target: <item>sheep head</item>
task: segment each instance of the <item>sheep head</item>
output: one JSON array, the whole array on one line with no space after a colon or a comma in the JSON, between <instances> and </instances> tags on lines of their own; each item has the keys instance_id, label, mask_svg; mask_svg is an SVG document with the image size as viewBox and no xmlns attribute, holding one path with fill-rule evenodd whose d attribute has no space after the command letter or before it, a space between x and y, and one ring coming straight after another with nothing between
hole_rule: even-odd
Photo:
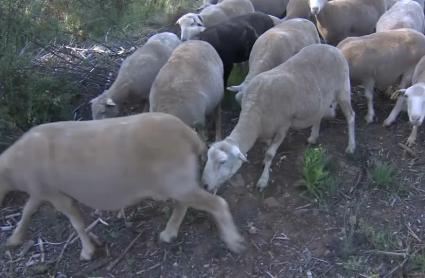
<instances>
[{"instance_id":1,"label":"sheep head","mask_svg":"<svg viewBox=\"0 0 425 278\"><path fill-rule=\"evenodd\" d=\"M104 93L95 98L90 101L92 114L92 118L95 120L100 119L109 118L118 116L119 112L119 110L117 104L106 94L107 90Z\"/></svg>"},{"instance_id":2,"label":"sheep head","mask_svg":"<svg viewBox=\"0 0 425 278\"><path fill-rule=\"evenodd\" d=\"M203 172L202 179L203 184L211 191L217 188L234 175L238 171L241 166L243 162L247 162L246 156L242 153L237 145L230 141L225 139L225 140L215 143L209 148L208 153L208 159Z\"/></svg>"},{"instance_id":3,"label":"sheep head","mask_svg":"<svg viewBox=\"0 0 425 278\"><path fill-rule=\"evenodd\" d=\"M317 16L324 7L327 4L328 0L308 0L309 5L311 13L316 16Z\"/></svg>"},{"instance_id":4,"label":"sheep head","mask_svg":"<svg viewBox=\"0 0 425 278\"><path fill-rule=\"evenodd\" d=\"M419 126L422 124L425 117L425 83L418 83L404 90L399 90L398 95L405 98L407 103L407 107L409 119L410 123L414 126Z\"/></svg>"},{"instance_id":5,"label":"sheep head","mask_svg":"<svg viewBox=\"0 0 425 278\"><path fill-rule=\"evenodd\" d=\"M178 19L176 23L180 25L181 31L181 40L184 41L194 38L199 35L199 34L205 30L204 24L201 15L193 13L187 13Z\"/></svg>"}]
</instances>

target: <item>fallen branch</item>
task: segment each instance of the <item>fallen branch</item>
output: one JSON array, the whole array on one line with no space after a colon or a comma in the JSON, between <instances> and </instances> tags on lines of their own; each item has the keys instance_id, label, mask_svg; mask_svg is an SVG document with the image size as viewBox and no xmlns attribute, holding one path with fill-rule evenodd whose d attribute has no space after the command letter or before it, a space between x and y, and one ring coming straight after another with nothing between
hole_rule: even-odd
<instances>
[{"instance_id":1,"label":"fallen branch","mask_svg":"<svg viewBox=\"0 0 425 278\"><path fill-rule=\"evenodd\" d=\"M415 157L416 155L414 151L410 148L404 144L402 143L398 143L398 147L399 146L404 150L410 154L411 156Z\"/></svg>"},{"instance_id":2,"label":"fallen branch","mask_svg":"<svg viewBox=\"0 0 425 278\"><path fill-rule=\"evenodd\" d=\"M108 267L107 268L106 267L107 271L111 271L124 257L129 251L135 243L140 237L143 233L145 231L141 231L130 243L119 257L110 263Z\"/></svg>"}]
</instances>

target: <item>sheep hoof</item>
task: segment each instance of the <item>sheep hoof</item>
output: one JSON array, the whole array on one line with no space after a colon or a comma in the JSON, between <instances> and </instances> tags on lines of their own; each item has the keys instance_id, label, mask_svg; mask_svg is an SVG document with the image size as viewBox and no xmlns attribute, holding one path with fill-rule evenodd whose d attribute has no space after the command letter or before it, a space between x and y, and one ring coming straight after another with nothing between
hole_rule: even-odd
<instances>
[{"instance_id":1,"label":"sheep hoof","mask_svg":"<svg viewBox=\"0 0 425 278\"><path fill-rule=\"evenodd\" d=\"M388 119L387 119L383 122L383 126L386 127L391 125L392 123L392 121Z\"/></svg>"},{"instance_id":2,"label":"sheep hoof","mask_svg":"<svg viewBox=\"0 0 425 278\"><path fill-rule=\"evenodd\" d=\"M268 181L269 180L264 179L260 179L257 183L257 185L256 185L258 189L260 192L265 191L263 190L267 187Z\"/></svg>"},{"instance_id":3,"label":"sheep hoof","mask_svg":"<svg viewBox=\"0 0 425 278\"><path fill-rule=\"evenodd\" d=\"M373 115L369 115L369 114L365 116L366 123L369 124L373 122L374 116Z\"/></svg>"},{"instance_id":4,"label":"sheep hoof","mask_svg":"<svg viewBox=\"0 0 425 278\"><path fill-rule=\"evenodd\" d=\"M311 144L316 144L317 142L317 138L311 137L310 136L307 140L308 143Z\"/></svg>"},{"instance_id":5,"label":"sheep hoof","mask_svg":"<svg viewBox=\"0 0 425 278\"><path fill-rule=\"evenodd\" d=\"M9 237L6 242L5 246L8 247L15 247L21 245L23 242L23 238L19 236L15 235L13 235Z\"/></svg>"},{"instance_id":6,"label":"sheep hoof","mask_svg":"<svg viewBox=\"0 0 425 278\"><path fill-rule=\"evenodd\" d=\"M243 237L238 234L237 235L232 241L228 241L227 244L228 248L233 252L235 253L239 253L243 252L246 248Z\"/></svg>"},{"instance_id":7,"label":"sheep hoof","mask_svg":"<svg viewBox=\"0 0 425 278\"><path fill-rule=\"evenodd\" d=\"M169 243L173 241L177 236L177 234L176 233L172 233L165 230L161 232L159 237L161 242Z\"/></svg>"},{"instance_id":8,"label":"sheep hoof","mask_svg":"<svg viewBox=\"0 0 425 278\"><path fill-rule=\"evenodd\" d=\"M409 147L413 147L413 146L415 143L415 139L409 137L406 142L406 146Z\"/></svg>"},{"instance_id":9,"label":"sheep hoof","mask_svg":"<svg viewBox=\"0 0 425 278\"><path fill-rule=\"evenodd\" d=\"M90 261L92 259L95 252L95 249L93 248L88 249L90 250L84 250L84 249L81 251L80 258L81 261Z\"/></svg>"},{"instance_id":10,"label":"sheep hoof","mask_svg":"<svg viewBox=\"0 0 425 278\"><path fill-rule=\"evenodd\" d=\"M353 154L354 153L355 147L351 146L348 146L345 150L345 152L349 154Z\"/></svg>"}]
</instances>

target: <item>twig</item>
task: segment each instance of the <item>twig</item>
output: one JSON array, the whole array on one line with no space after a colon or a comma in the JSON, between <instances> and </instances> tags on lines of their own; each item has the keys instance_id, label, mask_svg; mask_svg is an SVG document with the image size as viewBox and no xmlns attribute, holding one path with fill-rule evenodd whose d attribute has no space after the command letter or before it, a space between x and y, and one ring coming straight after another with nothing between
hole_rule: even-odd
<instances>
[{"instance_id":1,"label":"twig","mask_svg":"<svg viewBox=\"0 0 425 278\"><path fill-rule=\"evenodd\" d=\"M296 208L293 210L298 210L306 208L311 206L310 202L309 204L304 205Z\"/></svg>"},{"instance_id":2,"label":"twig","mask_svg":"<svg viewBox=\"0 0 425 278\"><path fill-rule=\"evenodd\" d=\"M41 238L38 238L38 243L41 255L41 263L44 263L45 259L45 255L43 241Z\"/></svg>"},{"instance_id":3,"label":"twig","mask_svg":"<svg viewBox=\"0 0 425 278\"><path fill-rule=\"evenodd\" d=\"M110 264L107 268L106 267L107 271L111 271L124 257L143 233L144 231L142 230L130 243L119 257L110 263Z\"/></svg>"},{"instance_id":4,"label":"twig","mask_svg":"<svg viewBox=\"0 0 425 278\"><path fill-rule=\"evenodd\" d=\"M399 146L407 152L412 156L415 157L416 155L414 151L410 148L409 147L402 143L398 143L398 147Z\"/></svg>"},{"instance_id":5,"label":"twig","mask_svg":"<svg viewBox=\"0 0 425 278\"><path fill-rule=\"evenodd\" d=\"M422 243L422 241L411 228L410 225L406 225L409 233L410 233L410 235L414 237L418 242Z\"/></svg>"},{"instance_id":6,"label":"twig","mask_svg":"<svg viewBox=\"0 0 425 278\"><path fill-rule=\"evenodd\" d=\"M57 268L60 262L63 257L65 251L74 236L75 232L72 232L69 236L62 249L60 254L59 255L56 260L55 269Z\"/></svg>"},{"instance_id":7,"label":"twig","mask_svg":"<svg viewBox=\"0 0 425 278\"><path fill-rule=\"evenodd\" d=\"M5 216L6 220L7 219L18 217L22 214L19 212L17 213L15 213Z\"/></svg>"},{"instance_id":8,"label":"twig","mask_svg":"<svg viewBox=\"0 0 425 278\"><path fill-rule=\"evenodd\" d=\"M86 232L90 232L99 222L102 222L99 219L101 218L98 218L88 226L85 229ZM76 242L79 238L78 236L76 237L75 238L71 240L70 244L72 244Z\"/></svg>"},{"instance_id":9,"label":"twig","mask_svg":"<svg viewBox=\"0 0 425 278\"><path fill-rule=\"evenodd\" d=\"M142 274L146 272L148 272L152 270L161 266L161 263L158 263L154 265L145 270L143 270L136 272L136 275L138 275Z\"/></svg>"},{"instance_id":10,"label":"twig","mask_svg":"<svg viewBox=\"0 0 425 278\"><path fill-rule=\"evenodd\" d=\"M425 249L425 246L423 246L423 247L416 250L411 254L408 255L400 264L395 267L388 273L383 276L383 278L387 278L391 277L393 273L394 273L404 266L409 259L414 256L419 252Z\"/></svg>"},{"instance_id":11,"label":"twig","mask_svg":"<svg viewBox=\"0 0 425 278\"><path fill-rule=\"evenodd\" d=\"M387 251L375 250L369 250L371 251L367 251L367 253L373 253L377 254L390 256L401 257L405 258L409 255L407 253L391 252Z\"/></svg>"}]
</instances>

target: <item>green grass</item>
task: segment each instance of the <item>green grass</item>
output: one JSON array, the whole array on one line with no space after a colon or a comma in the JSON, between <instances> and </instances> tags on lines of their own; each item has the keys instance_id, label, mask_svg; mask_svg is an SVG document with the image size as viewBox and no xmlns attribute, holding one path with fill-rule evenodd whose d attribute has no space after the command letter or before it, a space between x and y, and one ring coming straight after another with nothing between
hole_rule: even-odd
<instances>
[{"instance_id":1,"label":"green grass","mask_svg":"<svg viewBox=\"0 0 425 278\"><path fill-rule=\"evenodd\" d=\"M386 189L392 189L396 186L395 177L397 173L396 169L389 163L379 161L374 164L370 173L372 181L375 186L379 188Z\"/></svg>"},{"instance_id":2,"label":"green grass","mask_svg":"<svg viewBox=\"0 0 425 278\"><path fill-rule=\"evenodd\" d=\"M369 244L375 249L382 251L393 251L399 248L397 245L397 239L395 234L390 232L390 230L386 228L377 228L369 223L363 220L359 221L359 231L365 235Z\"/></svg>"},{"instance_id":3,"label":"green grass","mask_svg":"<svg viewBox=\"0 0 425 278\"><path fill-rule=\"evenodd\" d=\"M321 147L316 147L314 148L309 148L305 151L304 155L303 174L303 185L305 185L307 192L320 202L326 195L334 189L335 182L328 169L328 160L325 149Z\"/></svg>"}]
</instances>

